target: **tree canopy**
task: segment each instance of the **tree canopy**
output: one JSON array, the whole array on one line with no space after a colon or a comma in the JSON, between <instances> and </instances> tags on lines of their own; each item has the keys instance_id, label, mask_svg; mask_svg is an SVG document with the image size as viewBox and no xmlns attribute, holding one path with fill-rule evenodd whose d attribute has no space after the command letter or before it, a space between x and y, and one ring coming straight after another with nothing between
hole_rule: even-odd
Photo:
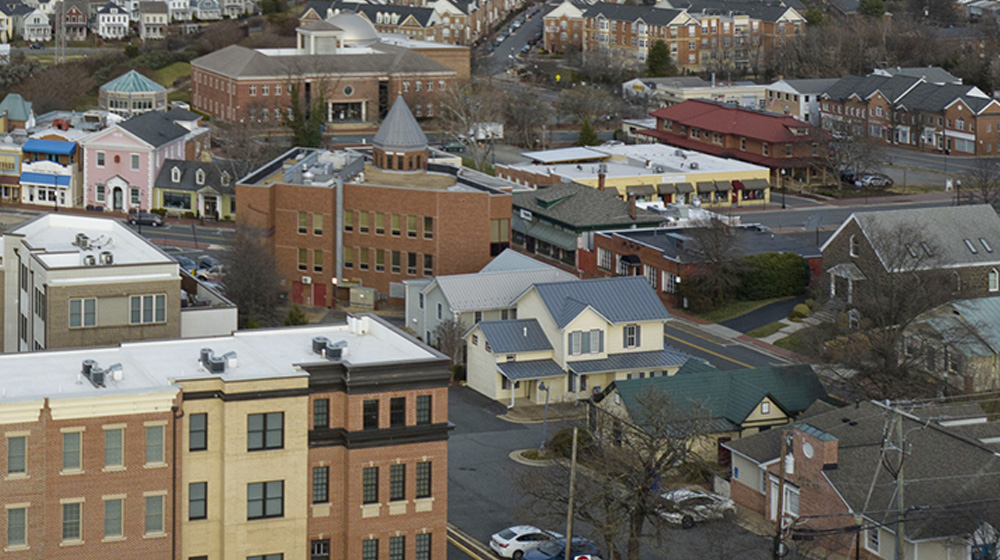
<instances>
[{"instance_id":1,"label":"tree canopy","mask_svg":"<svg viewBox=\"0 0 1000 560\"><path fill-rule=\"evenodd\" d=\"M646 62L647 66L647 74L651 77L667 77L676 75L677 71L676 67L670 55L670 51L668 45L662 40L656 40L653 44L649 51Z\"/></svg>"}]
</instances>

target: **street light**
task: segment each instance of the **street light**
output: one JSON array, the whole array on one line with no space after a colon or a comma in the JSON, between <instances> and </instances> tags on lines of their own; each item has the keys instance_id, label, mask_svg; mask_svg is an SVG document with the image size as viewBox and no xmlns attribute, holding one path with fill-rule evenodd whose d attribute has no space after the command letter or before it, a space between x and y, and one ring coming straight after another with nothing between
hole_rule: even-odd
<instances>
[{"instance_id":1,"label":"street light","mask_svg":"<svg viewBox=\"0 0 1000 560\"><path fill-rule=\"evenodd\" d=\"M543 428L541 444L539 449L544 450L545 448L547 425L548 408L550 392L550 388L541 380L538 385L539 390L545 391L546 395L544 411Z\"/></svg>"},{"instance_id":2,"label":"street light","mask_svg":"<svg viewBox=\"0 0 1000 560\"><path fill-rule=\"evenodd\" d=\"M786 169L780 169L780 177L782 189L782 209L786 209L786 202L785 197L787 189L786 183L785 179Z\"/></svg>"}]
</instances>

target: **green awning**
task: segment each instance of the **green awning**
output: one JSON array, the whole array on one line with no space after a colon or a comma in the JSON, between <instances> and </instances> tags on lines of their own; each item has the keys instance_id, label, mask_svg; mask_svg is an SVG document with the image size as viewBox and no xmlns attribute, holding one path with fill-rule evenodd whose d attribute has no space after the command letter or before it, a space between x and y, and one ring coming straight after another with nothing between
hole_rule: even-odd
<instances>
[{"instance_id":1,"label":"green awning","mask_svg":"<svg viewBox=\"0 0 1000 560\"><path fill-rule=\"evenodd\" d=\"M512 229L525 235L550 244L565 250L574 251L577 249L577 239L574 233L557 228L547 223L535 220L528 222L522 219L517 215L513 215L511 224Z\"/></svg>"},{"instance_id":2,"label":"green awning","mask_svg":"<svg viewBox=\"0 0 1000 560\"><path fill-rule=\"evenodd\" d=\"M715 186L717 191L731 191L733 188L731 181L716 181Z\"/></svg>"},{"instance_id":3,"label":"green awning","mask_svg":"<svg viewBox=\"0 0 1000 560\"><path fill-rule=\"evenodd\" d=\"M627 196L651 196L656 194L656 188L652 185L635 185L627 187Z\"/></svg>"},{"instance_id":4,"label":"green awning","mask_svg":"<svg viewBox=\"0 0 1000 560\"><path fill-rule=\"evenodd\" d=\"M700 193L713 192L716 190L714 182L697 182L697 191Z\"/></svg>"},{"instance_id":5,"label":"green awning","mask_svg":"<svg viewBox=\"0 0 1000 560\"><path fill-rule=\"evenodd\" d=\"M676 189L677 193L682 194L694 192L694 187L689 183L676 183Z\"/></svg>"},{"instance_id":6,"label":"green awning","mask_svg":"<svg viewBox=\"0 0 1000 560\"><path fill-rule=\"evenodd\" d=\"M743 181L742 182L745 190L764 190L769 188L769 184L767 180L761 179L752 179Z\"/></svg>"},{"instance_id":7,"label":"green awning","mask_svg":"<svg viewBox=\"0 0 1000 560\"><path fill-rule=\"evenodd\" d=\"M662 195L665 194L675 194L677 191L675 184L660 184L657 188L657 192Z\"/></svg>"}]
</instances>

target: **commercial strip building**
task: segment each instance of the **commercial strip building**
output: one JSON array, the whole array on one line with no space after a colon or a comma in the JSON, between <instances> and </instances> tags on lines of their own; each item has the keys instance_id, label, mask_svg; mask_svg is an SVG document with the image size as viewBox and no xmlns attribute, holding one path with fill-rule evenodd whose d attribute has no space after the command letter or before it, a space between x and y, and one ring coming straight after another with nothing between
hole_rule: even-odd
<instances>
[{"instance_id":1,"label":"commercial strip building","mask_svg":"<svg viewBox=\"0 0 1000 560\"><path fill-rule=\"evenodd\" d=\"M740 106L752 109L765 109L765 93L767 86L755 84L751 82L709 82L693 76L683 76L681 77L655 78L641 77L630 80L622 84L622 93L626 98L644 97L662 106L668 106L690 99L703 99Z\"/></svg>"},{"instance_id":2,"label":"commercial strip building","mask_svg":"<svg viewBox=\"0 0 1000 560\"><path fill-rule=\"evenodd\" d=\"M0 370L19 374L1 379L0 424L5 432L0 444L4 477L0 499L4 557L53 560L82 558L277 558L282 560L384 558L387 552L408 558L445 558L447 513L448 358L373 316L350 316L346 325L247 331L215 338L130 343L104 348L0 356Z\"/></svg>"},{"instance_id":3,"label":"commercial strip building","mask_svg":"<svg viewBox=\"0 0 1000 560\"><path fill-rule=\"evenodd\" d=\"M599 189L613 189L622 198L635 198L641 201L660 201L666 203L682 203L718 207L765 204L770 200L769 168L751 163L718 157L701 152L658 144L608 145L569 148L524 153L531 163L496 166L497 175L520 185L532 188L544 187L571 182Z\"/></svg>"},{"instance_id":4,"label":"commercial strip building","mask_svg":"<svg viewBox=\"0 0 1000 560\"><path fill-rule=\"evenodd\" d=\"M237 309L231 302L179 270L178 262L117 220L76 216L61 213L43 215L7 231L0 240L0 295L2 351L7 353L107 345L126 341L230 334L237 328Z\"/></svg>"},{"instance_id":5,"label":"commercial strip building","mask_svg":"<svg viewBox=\"0 0 1000 560\"><path fill-rule=\"evenodd\" d=\"M238 182L236 189L237 223L257 228L268 233L268 242L293 301L319 306L331 306L350 289L359 294L371 288L366 305L374 305L373 298L404 298L403 280L475 272L509 246L511 209L510 183L452 164L452 159L432 159L425 136L400 96L373 139L371 153L294 148ZM334 288L342 288L345 292L337 295Z\"/></svg>"}]
</instances>

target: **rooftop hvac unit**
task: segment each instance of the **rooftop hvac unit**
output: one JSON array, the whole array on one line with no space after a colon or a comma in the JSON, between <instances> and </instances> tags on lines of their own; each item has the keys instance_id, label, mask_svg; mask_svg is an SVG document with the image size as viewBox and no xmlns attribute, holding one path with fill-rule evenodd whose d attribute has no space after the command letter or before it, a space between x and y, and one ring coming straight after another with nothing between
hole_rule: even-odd
<instances>
[{"instance_id":1,"label":"rooftop hvac unit","mask_svg":"<svg viewBox=\"0 0 1000 560\"><path fill-rule=\"evenodd\" d=\"M81 373L84 377L88 379L95 388L100 388L105 387L105 382L106 378L105 371L98 366L96 360L84 360L82 364Z\"/></svg>"},{"instance_id":2,"label":"rooftop hvac unit","mask_svg":"<svg viewBox=\"0 0 1000 560\"><path fill-rule=\"evenodd\" d=\"M689 164L689 168L692 169L697 169L699 168L699 164L696 162L690 162Z\"/></svg>"},{"instance_id":3,"label":"rooftop hvac unit","mask_svg":"<svg viewBox=\"0 0 1000 560\"><path fill-rule=\"evenodd\" d=\"M330 360L338 360L342 359L344 354L347 350L347 342L343 340L335 342L326 337L320 336L312 338L312 351L317 354L321 355Z\"/></svg>"},{"instance_id":4,"label":"rooftop hvac unit","mask_svg":"<svg viewBox=\"0 0 1000 560\"><path fill-rule=\"evenodd\" d=\"M110 265L114 264L114 259L113 254L109 251L102 251L100 254L100 265Z\"/></svg>"},{"instance_id":5,"label":"rooftop hvac unit","mask_svg":"<svg viewBox=\"0 0 1000 560\"><path fill-rule=\"evenodd\" d=\"M75 240L74 245L82 249L89 249L90 245L90 241L88 235L84 233L77 233Z\"/></svg>"},{"instance_id":6,"label":"rooftop hvac unit","mask_svg":"<svg viewBox=\"0 0 1000 560\"><path fill-rule=\"evenodd\" d=\"M84 266L96 266L97 262L97 258L91 254L89 254L84 256L83 260Z\"/></svg>"},{"instance_id":7,"label":"rooftop hvac unit","mask_svg":"<svg viewBox=\"0 0 1000 560\"><path fill-rule=\"evenodd\" d=\"M329 338L321 336L317 336L312 338L312 350L314 353L322 355L324 350L328 344L332 343Z\"/></svg>"}]
</instances>

